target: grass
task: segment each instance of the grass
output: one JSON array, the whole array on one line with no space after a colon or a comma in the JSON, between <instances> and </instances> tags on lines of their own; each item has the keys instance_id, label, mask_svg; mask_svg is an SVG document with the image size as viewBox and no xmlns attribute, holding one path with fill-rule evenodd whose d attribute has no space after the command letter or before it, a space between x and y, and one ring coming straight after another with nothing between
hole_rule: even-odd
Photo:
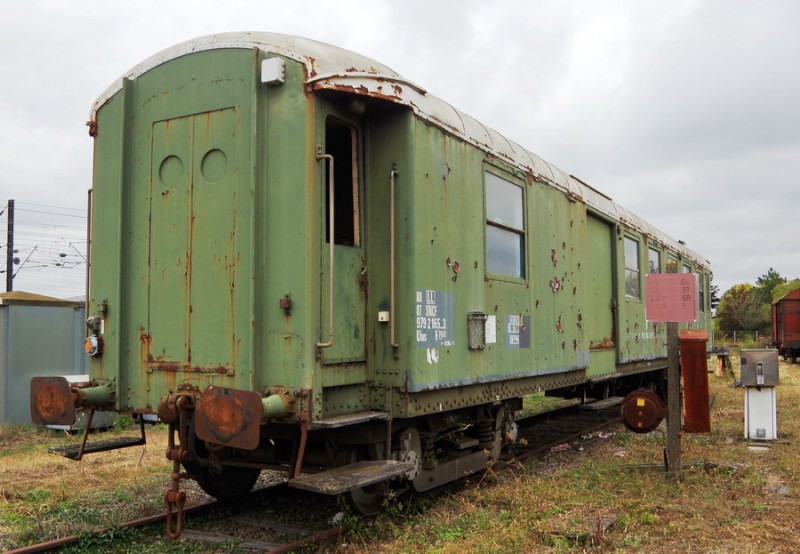
<instances>
[{"instance_id":1,"label":"grass","mask_svg":"<svg viewBox=\"0 0 800 554\"><path fill-rule=\"evenodd\" d=\"M610 437L583 439L579 448L553 453L527 463L511 463L425 494L400 496L388 501L386 513L373 519L354 516L344 506L346 535L335 551L341 554L432 552L436 554L558 552L707 552L739 554L800 551L797 516L800 457L800 366L782 363L778 400L778 439L765 451L751 451L743 437L743 389L731 387L734 377L708 375L712 397L712 433L682 436L683 473L679 482L669 478L663 472L663 428L645 436L631 433L619 426ZM32 427L0 426L0 551L56 537L106 528L106 534L86 536L67 552L193 552L197 547L114 527L117 523L163 511L162 493L169 484L170 466L165 459L166 430L148 429L148 445L91 456L77 463L47 453L47 445L76 441L80 438L44 432ZM525 402L525 409L536 412L543 399L536 397ZM734 372L738 377L738 354L733 352Z\"/></svg>"},{"instance_id":2,"label":"grass","mask_svg":"<svg viewBox=\"0 0 800 554\"><path fill-rule=\"evenodd\" d=\"M148 432L148 443L145 447L131 448L86 457L82 462L75 462L47 452L47 447L80 441L81 436L43 430L35 427L3 425L0 429L0 536L0 551L46 540L113 526L125 521L161 512L163 508L162 494L169 481L170 466L165 461L166 438L164 429L153 429ZM112 434L132 432L116 430Z\"/></svg>"},{"instance_id":3,"label":"grass","mask_svg":"<svg viewBox=\"0 0 800 554\"><path fill-rule=\"evenodd\" d=\"M755 553L800 551L800 538L796 521L800 452L794 442L800 435L800 366L782 363L778 400L778 438L767 451L752 452L743 437L744 402L743 389L731 387L734 377L708 374L712 397L712 433L682 436L683 477L677 482L663 472L664 427L648 435L633 434L620 427L608 440L594 436L577 448L548 455L533 462L498 469L463 485L429 495L394 500L388 513L373 520L349 519L349 543L338 552L357 553L378 552L395 553L430 552L440 554L474 552L678 552ZM737 352L733 352L734 374L739 375Z\"/></svg>"}]
</instances>

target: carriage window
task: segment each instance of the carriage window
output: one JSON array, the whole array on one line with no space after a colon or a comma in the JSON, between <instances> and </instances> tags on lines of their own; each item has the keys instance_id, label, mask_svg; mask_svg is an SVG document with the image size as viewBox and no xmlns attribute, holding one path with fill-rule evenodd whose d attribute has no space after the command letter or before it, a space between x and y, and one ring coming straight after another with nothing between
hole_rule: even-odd
<instances>
[{"instance_id":1,"label":"carriage window","mask_svg":"<svg viewBox=\"0 0 800 554\"><path fill-rule=\"evenodd\" d=\"M699 305L699 312L706 312L705 303L705 288L707 282L704 275L698 273L698 287L699 297L698 301Z\"/></svg>"},{"instance_id":2,"label":"carriage window","mask_svg":"<svg viewBox=\"0 0 800 554\"><path fill-rule=\"evenodd\" d=\"M486 213L487 272L525 278L524 266L525 260L524 196L522 188L491 173L485 172Z\"/></svg>"},{"instance_id":3,"label":"carriage window","mask_svg":"<svg viewBox=\"0 0 800 554\"><path fill-rule=\"evenodd\" d=\"M690 266L686 264L684 264L683 267L683 273L691 273L692 271Z\"/></svg>"},{"instance_id":4,"label":"carriage window","mask_svg":"<svg viewBox=\"0 0 800 554\"><path fill-rule=\"evenodd\" d=\"M648 270L650 274L655 274L660 273L660 252L652 248L648 249L649 262L649 266Z\"/></svg>"},{"instance_id":5,"label":"carriage window","mask_svg":"<svg viewBox=\"0 0 800 554\"><path fill-rule=\"evenodd\" d=\"M625 286L626 296L633 299L640 300L641 298L639 252L639 241L625 236L624 241L625 280Z\"/></svg>"},{"instance_id":6,"label":"carriage window","mask_svg":"<svg viewBox=\"0 0 800 554\"><path fill-rule=\"evenodd\" d=\"M358 181L357 139L356 129L330 117L326 124L326 153L332 155L334 160L334 244L350 246L359 246L360 241L358 192L359 188ZM329 211L330 201L328 173L326 168L325 195L325 230L326 242L330 242L329 231Z\"/></svg>"}]
</instances>

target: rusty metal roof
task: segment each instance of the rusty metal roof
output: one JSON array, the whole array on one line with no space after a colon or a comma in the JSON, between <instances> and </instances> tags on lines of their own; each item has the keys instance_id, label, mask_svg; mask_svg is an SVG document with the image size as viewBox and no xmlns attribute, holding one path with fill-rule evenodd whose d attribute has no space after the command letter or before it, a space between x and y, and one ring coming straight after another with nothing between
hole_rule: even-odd
<instances>
[{"instance_id":1,"label":"rusty metal roof","mask_svg":"<svg viewBox=\"0 0 800 554\"><path fill-rule=\"evenodd\" d=\"M477 146L561 190L571 197L581 200L597 211L646 235L652 240L665 245L705 268L710 266L709 261L651 225L584 182L568 174L439 98L427 93L425 89L406 79L390 68L365 56L334 46L306 38L266 32L237 32L210 35L191 40L169 48L147 59L125 74L100 95L92 108L91 119L95 119L96 112L121 88L123 78L132 79L169 60L200 51L224 48L257 48L303 63L306 68L306 85L314 89L346 90L353 93L385 99L409 107L419 117Z\"/></svg>"},{"instance_id":2,"label":"rusty metal roof","mask_svg":"<svg viewBox=\"0 0 800 554\"><path fill-rule=\"evenodd\" d=\"M0 305L33 306L66 307L82 307L85 303L82 301L57 298L31 293L19 291L12 291L0 293Z\"/></svg>"}]
</instances>

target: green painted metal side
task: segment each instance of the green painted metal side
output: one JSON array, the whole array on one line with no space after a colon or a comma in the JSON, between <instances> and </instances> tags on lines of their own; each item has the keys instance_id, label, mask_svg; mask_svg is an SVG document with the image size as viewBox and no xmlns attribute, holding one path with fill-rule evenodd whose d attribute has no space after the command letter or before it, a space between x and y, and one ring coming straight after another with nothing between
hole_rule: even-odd
<instances>
[{"instance_id":1,"label":"green painted metal side","mask_svg":"<svg viewBox=\"0 0 800 554\"><path fill-rule=\"evenodd\" d=\"M319 236L319 184L315 179L319 174L315 136L316 123L313 99L304 90L305 72L302 65L286 60L285 84L273 87L258 86L258 144L254 162L257 169L255 239L256 245L253 304L256 316L254 335L256 385L254 389L260 392L276 387L308 389L312 387L316 365L316 344L319 331L319 255L317 243ZM289 314L280 309L280 300L288 295L291 301Z\"/></svg>"},{"instance_id":2,"label":"green painted metal side","mask_svg":"<svg viewBox=\"0 0 800 554\"><path fill-rule=\"evenodd\" d=\"M583 341L581 305L584 299L580 262L584 253L585 205L495 160L487 159L483 152L409 116L394 115L394 124L375 125L371 138L395 151L396 157L385 152L374 157L382 172L374 177L387 183L392 161L397 161L397 311L398 360L393 360L388 325L373 323L378 310L389 308L388 283L375 285L375 273L370 271L369 317L376 389L394 388L400 396L378 400L391 405L397 415L411 415L493 400L498 383L505 382L504 395L569 384L583 377L588 361L588 345ZM525 189L528 273L523 279L486 275L484 175L485 170L500 175ZM369 189L370 263L380 267L389 266L385 244L388 197ZM467 313L478 312L494 317L495 340L480 351L467 349ZM443 328L420 328L420 296L430 292L448 300L436 306L448 332L441 342L431 341L430 334ZM511 317L527 321L528 342L518 348L509 348L508 325ZM518 388L511 382L518 378Z\"/></svg>"},{"instance_id":3,"label":"green painted metal side","mask_svg":"<svg viewBox=\"0 0 800 554\"><path fill-rule=\"evenodd\" d=\"M302 306L318 292L307 276L317 266L307 242L313 191L309 177L314 168L314 151L309 139L312 113L302 89L303 71L299 65L287 62L287 86L272 89L259 84L257 72L263 53L238 48L203 52L174 59L130 81L98 112L94 187L90 313L107 311L104 328L105 354L91 361L90 371L95 377L116 380L119 409L153 409L160 396L186 381L202 389L211 384L253 391L275 386L310 388L315 349L307 344L317 317ZM279 309L279 300L288 293L294 302L289 316Z\"/></svg>"},{"instance_id":4,"label":"green painted metal side","mask_svg":"<svg viewBox=\"0 0 800 554\"><path fill-rule=\"evenodd\" d=\"M651 243L647 237L618 225L616 250L617 262L617 270L620 275L624 274L624 237L628 236L639 241L641 299L626 298L624 279L617 279L617 293L619 310L617 321L618 331L618 349L617 362L624 363L646 360L659 360L666 364L666 324L647 322L644 305L647 292L645 278L647 271L648 248L656 249L661 253L662 267L660 272L666 272L666 264L668 260L677 261L679 272L687 262L692 272L698 274L698 286L704 290L704 306L698 310L697 322L681 323L680 328L704 329L711 330L712 326L710 307L708 304L710 296L709 283L712 276L707 268L696 266L657 244Z\"/></svg>"},{"instance_id":5,"label":"green painted metal side","mask_svg":"<svg viewBox=\"0 0 800 554\"><path fill-rule=\"evenodd\" d=\"M666 364L667 348L666 324L661 323L649 323L645 317L645 300L647 293L645 286L648 241L640 234L627 230L618 224L617 228L616 255L618 276L616 293L618 299L617 338L617 362L624 363L645 360L661 360ZM635 299L625 295L625 278L624 239L626 235L637 240L639 245L639 270L641 298ZM668 252L662 252L662 259L666 259Z\"/></svg>"},{"instance_id":6,"label":"green painted metal side","mask_svg":"<svg viewBox=\"0 0 800 554\"><path fill-rule=\"evenodd\" d=\"M590 352L590 364L588 375L593 378L616 373L616 358L617 338L615 332L615 322L617 299L614 288L615 268L615 254L614 225L591 214L587 219L585 256L582 271L586 286L585 307L582 311L585 333L585 339Z\"/></svg>"},{"instance_id":7,"label":"green painted metal side","mask_svg":"<svg viewBox=\"0 0 800 554\"><path fill-rule=\"evenodd\" d=\"M348 110L352 97L340 92L309 92L303 66L287 59L285 84L267 87L257 78L263 51L221 48L178 57L128 82L98 111L94 182L91 284L88 314L104 316L105 353L89 362L92 376L116 382L118 409L154 409L160 397L186 382L203 390L208 384L266 393L282 387L310 392L301 403L313 420L370 408L390 411L394 417L413 416L573 385L616 373L618 363L665 359L664 328L645 322L642 302L624 298L623 224L588 214L584 203L419 119L407 108L371 99L364 114ZM336 245L334 347L319 348L316 343L328 341L328 247L325 237L325 163L317 159L317 144L325 151L325 122L332 115L357 131L361 240L357 246ZM525 275L520 278L487 273L484 174L489 171L523 190L525 229ZM468 315L473 312L487 317L486 342L482 349L468 349ZM391 306L390 174L397 170L395 198L395 305ZM378 313L393 311L397 348L392 346L390 322L378 321ZM641 261L647 259L647 237L639 236ZM710 311L704 311L695 327L710 325Z\"/></svg>"}]
</instances>

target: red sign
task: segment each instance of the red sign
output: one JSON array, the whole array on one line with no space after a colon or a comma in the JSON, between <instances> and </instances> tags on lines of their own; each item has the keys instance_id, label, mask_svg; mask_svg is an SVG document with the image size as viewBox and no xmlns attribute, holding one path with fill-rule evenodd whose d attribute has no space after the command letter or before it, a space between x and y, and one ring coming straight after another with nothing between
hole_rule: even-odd
<instances>
[{"instance_id":1,"label":"red sign","mask_svg":"<svg viewBox=\"0 0 800 554\"><path fill-rule=\"evenodd\" d=\"M646 320L653 322L693 322L697 320L698 304L698 290L696 273L676 273L674 274L648 274L645 281L646 299Z\"/></svg>"}]
</instances>

